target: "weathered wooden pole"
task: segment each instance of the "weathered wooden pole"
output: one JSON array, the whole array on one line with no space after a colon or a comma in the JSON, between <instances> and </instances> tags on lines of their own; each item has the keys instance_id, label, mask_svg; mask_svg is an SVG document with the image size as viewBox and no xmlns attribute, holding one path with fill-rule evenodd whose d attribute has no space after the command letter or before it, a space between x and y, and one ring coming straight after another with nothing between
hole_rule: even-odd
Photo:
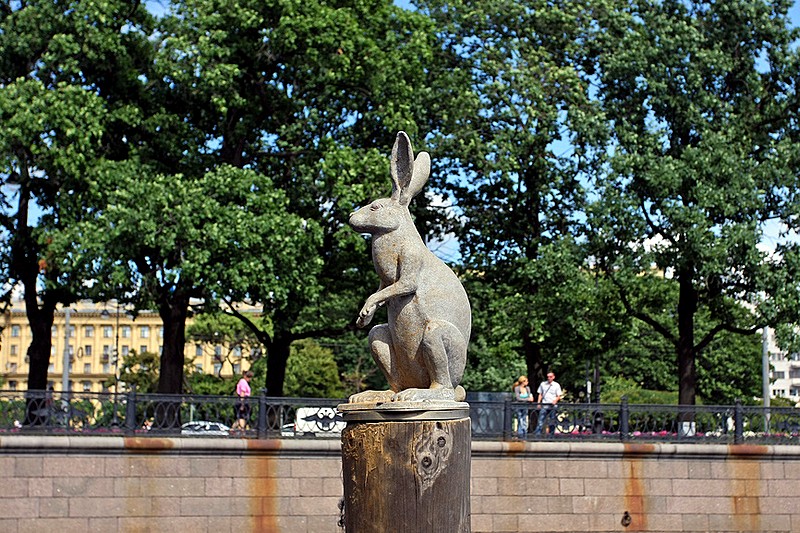
<instances>
[{"instance_id":1,"label":"weathered wooden pole","mask_svg":"<svg viewBox=\"0 0 800 533\"><path fill-rule=\"evenodd\" d=\"M346 533L427 532L469 533L470 529L470 488L471 428L468 405L460 402L450 402L449 407L422 410L418 407L394 408L385 404L373 409L363 409L347 404L340 406L347 425L342 434L342 449L344 492L344 523Z\"/></svg>"}]
</instances>

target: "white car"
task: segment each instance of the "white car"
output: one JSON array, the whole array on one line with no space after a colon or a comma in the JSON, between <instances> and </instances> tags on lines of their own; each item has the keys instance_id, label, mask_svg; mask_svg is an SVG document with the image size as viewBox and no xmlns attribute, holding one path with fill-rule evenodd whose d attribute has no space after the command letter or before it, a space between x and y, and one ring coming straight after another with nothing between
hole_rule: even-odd
<instances>
[{"instance_id":1,"label":"white car","mask_svg":"<svg viewBox=\"0 0 800 533\"><path fill-rule=\"evenodd\" d=\"M227 436L230 431L230 427L218 422L204 421L193 421L185 423L181 426L181 435L214 436Z\"/></svg>"}]
</instances>

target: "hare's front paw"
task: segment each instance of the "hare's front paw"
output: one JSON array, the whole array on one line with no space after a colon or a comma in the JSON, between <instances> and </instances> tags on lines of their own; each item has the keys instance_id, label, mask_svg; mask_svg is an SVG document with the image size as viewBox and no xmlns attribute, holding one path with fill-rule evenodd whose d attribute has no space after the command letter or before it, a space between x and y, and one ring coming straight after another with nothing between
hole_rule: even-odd
<instances>
[{"instance_id":1,"label":"hare's front paw","mask_svg":"<svg viewBox=\"0 0 800 533\"><path fill-rule=\"evenodd\" d=\"M367 302L361 310L358 318L356 322L357 327L362 328L369 324L371 321L377 308L377 305L371 305Z\"/></svg>"}]
</instances>

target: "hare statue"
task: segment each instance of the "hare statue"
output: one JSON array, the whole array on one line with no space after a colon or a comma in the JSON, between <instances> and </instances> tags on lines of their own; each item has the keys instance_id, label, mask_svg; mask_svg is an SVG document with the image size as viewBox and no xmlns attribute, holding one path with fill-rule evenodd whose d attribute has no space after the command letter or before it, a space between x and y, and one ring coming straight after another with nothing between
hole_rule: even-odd
<instances>
[{"instance_id":1,"label":"hare statue","mask_svg":"<svg viewBox=\"0 0 800 533\"><path fill-rule=\"evenodd\" d=\"M379 289L367 298L356 321L357 327L364 327L370 323L377 308L385 304L388 312L388 323L373 327L369 334L369 343L373 357L387 378L391 390L361 392L350 397L350 403L367 403L437 401L464 401L465 391L459 384L463 376L471 327L471 309L465 290L452 270L427 248L415 226L408 207L413 197L421 191L430 175L430 155L422 151L414 160L410 139L404 132L399 132L392 151L391 163L392 197L376 200L351 214L349 222L354 230L372 235L372 257L380 282Z\"/></svg>"}]
</instances>

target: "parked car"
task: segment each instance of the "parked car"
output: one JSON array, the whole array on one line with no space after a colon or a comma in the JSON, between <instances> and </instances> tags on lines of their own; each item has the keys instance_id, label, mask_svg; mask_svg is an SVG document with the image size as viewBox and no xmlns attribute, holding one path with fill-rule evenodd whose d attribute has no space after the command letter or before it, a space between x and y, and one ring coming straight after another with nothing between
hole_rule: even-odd
<instances>
[{"instance_id":1,"label":"parked car","mask_svg":"<svg viewBox=\"0 0 800 533\"><path fill-rule=\"evenodd\" d=\"M218 422L204 421L193 421L185 423L181 426L181 435L214 436L227 436L231 428L224 424Z\"/></svg>"}]
</instances>

